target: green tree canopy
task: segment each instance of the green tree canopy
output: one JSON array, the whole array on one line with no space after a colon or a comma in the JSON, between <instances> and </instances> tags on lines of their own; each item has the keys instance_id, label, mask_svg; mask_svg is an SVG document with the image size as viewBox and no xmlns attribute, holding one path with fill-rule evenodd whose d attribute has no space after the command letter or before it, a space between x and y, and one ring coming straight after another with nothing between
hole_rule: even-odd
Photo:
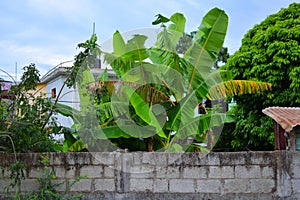
<instances>
[{"instance_id":1,"label":"green tree canopy","mask_svg":"<svg viewBox=\"0 0 300 200\"><path fill-rule=\"evenodd\" d=\"M300 44L300 3L293 3L287 8L282 9L277 13L269 16L259 24L254 26L244 37L240 48L234 55L230 57L226 67L232 71L235 79L242 79L268 82L272 84L272 91L251 95L245 95L235 98L238 105L235 111L236 119L236 124L233 131L222 137L232 137L231 146L237 150L247 147L252 150L265 150L273 148L273 124L271 119L260 112L265 108L271 106L300 106Z\"/></svg>"}]
</instances>

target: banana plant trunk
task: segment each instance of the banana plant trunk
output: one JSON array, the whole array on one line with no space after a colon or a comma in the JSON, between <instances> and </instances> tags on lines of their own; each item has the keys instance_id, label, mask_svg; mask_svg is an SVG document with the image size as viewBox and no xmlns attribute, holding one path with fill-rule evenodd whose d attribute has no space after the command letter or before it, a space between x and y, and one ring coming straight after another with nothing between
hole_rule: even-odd
<instances>
[{"instance_id":1,"label":"banana plant trunk","mask_svg":"<svg viewBox=\"0 0 300 200\"><path fill-rule=\"evenodd\" d=\"M154 137L150 137L146 139L147 151L149 152L153 152L154 150Z\"/></svg>"}]
</instances>

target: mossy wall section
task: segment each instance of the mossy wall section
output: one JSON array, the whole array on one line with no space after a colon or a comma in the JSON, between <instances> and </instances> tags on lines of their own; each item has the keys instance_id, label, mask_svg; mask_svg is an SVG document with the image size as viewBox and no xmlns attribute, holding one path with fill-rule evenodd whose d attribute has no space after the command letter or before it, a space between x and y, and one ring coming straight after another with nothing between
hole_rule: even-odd
<instances>
[{"instance_id":1,"label":"mossy wall section","mask_svg":"<svg viewBox=\"0 0 300 200\"><path fill-rule=\"evenodd\" d=\"M300 152L282 151L272 152L245 152L223 153L147 153L144 152L128 153L113 152L107 153L98 152L94 153L49 153L41 154L35 153L17 154L17 158L26 164L26 179L21 182L21 192L37 191L40 187L35 178L40 177L43 167L40 163L41 155L48 156L50 160L50 166L56 173L55 183L65 182L57 188L58 192L63 191L67 184L71 183L75 178L86 174L89 176L82 179L72 187L69 193L81 193L85 195L82 199L176 199L241 199L300 199ZM0 196L5 197L4 187L9 183L9 166L15 159L13 154L0 153L0 177Z\"/></svg>"}]
</instances>

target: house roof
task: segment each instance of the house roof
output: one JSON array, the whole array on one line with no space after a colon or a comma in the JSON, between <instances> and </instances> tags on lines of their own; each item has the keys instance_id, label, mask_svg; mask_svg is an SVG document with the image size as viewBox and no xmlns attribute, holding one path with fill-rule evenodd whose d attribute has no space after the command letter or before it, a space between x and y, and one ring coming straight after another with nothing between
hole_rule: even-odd
<instances>
[{"instance_id":1,"label":"house roof","mask_svg":"<svg viewBox=\"0 0 300 200\"><path fill-rule=\"evenodd\" d=\"M278 123L286 132L290 132L295 126L300 125L300 107L268 107L261 111L265 114L270 117Z\"/></svg>"},{"instance_id":2,"label":"house roof","mask_svg":"<svg viewBox=\"0 0 300 200\"><path fill-rule=\"evenodd\" d=\"M61 75L63 75L67 74L68 71L69 70L67 69L71 67L63 67L59 66L61 67L56 67L47 72L41 79L42 84L43 83L47 83Z\"/></svg>"}]
</instances>

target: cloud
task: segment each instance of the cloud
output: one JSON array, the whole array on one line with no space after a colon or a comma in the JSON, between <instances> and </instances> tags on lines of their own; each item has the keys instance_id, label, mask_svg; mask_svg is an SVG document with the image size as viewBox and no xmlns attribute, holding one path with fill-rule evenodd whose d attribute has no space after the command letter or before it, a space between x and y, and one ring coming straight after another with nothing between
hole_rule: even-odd
<instances>
[{"instance_id":1,"label":"cloud","mask_svg":"<svg viewBox=\"0 0 300 200\"><path fill-rule=\"evenodd\" d=\"M67 54L66 52L62 53L58 53L54 49L31 45L21 45L11 41L0 41L0 51L2 52L3 56L10 60L14 63L17 62L19 67L20 68L27 65L31 63L35 63L42 74L46 73L50 68L62 62L73 59L75 52ZM0 66L5 70L10 73L14 73L14 68L8 66L12 64L8 64L7 66Z\"/></svg>"},{"instance_id":2,"label":"cloud","mask_svg":"<svg viewBox=\"0 0 300 200\"><path fill-rule=\"evenodd\" d=\"M76 15L80 15L86 11L86 6L88 1L72 0L65 0L61 1L53 0L46 0L48 1L42 0L27 0L27 4L29 8L34 9L34 12L37 12L42 15L46 16L50 16L54 17L55 15L59 15L70 18L72 17L76 17Z\"/></svg>"}]
</instances>

